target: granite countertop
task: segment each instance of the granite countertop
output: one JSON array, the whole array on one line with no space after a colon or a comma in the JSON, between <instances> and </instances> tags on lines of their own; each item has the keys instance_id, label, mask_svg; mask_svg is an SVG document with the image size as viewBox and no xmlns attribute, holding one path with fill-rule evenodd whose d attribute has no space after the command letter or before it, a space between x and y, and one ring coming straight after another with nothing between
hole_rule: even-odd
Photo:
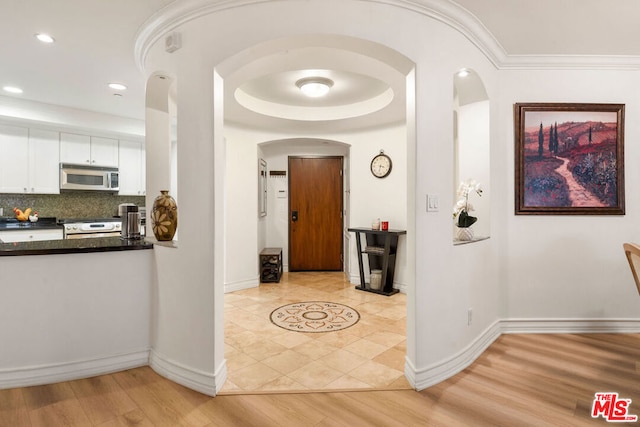
<instances>
[{"instance_id":1,"label":"granite countertop","mask_svg":"<svg viewBox=\"0 0 640 427\"><path fill-rule=\"evenodd\" d=\"M126 240L116 237L93 238L62 240L54 240L8 243L0 243L0 256L39 255L103 252L120 251L153 249L153 244L144 240Z\"/></svg>"},{"instance_id":2,"label":"granite countertop","mask_svg":"<svg viewBox=\"0 0 640 427\"><path fill-rule=\"evenodd\" d=\"M152 249L154 244L143 240L125 240L117 236L111 237L36 241L7 243L3 243L0 239L0 256L33 255L41 255L121 251ZM14 218L0 218L0 231L33 230L62 229L62 225L54 218L41 218L36 222L21 222Z\"/></svg>"}]
</instances>

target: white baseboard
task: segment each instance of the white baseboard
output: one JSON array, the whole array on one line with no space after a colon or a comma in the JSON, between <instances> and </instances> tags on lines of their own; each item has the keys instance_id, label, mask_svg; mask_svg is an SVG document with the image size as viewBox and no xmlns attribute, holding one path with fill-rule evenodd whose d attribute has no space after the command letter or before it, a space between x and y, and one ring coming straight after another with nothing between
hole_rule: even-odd
<instances>
[{"instance_id":1,"label":"white baseboard","mask_svg":"<svg viewBox=\"0 0 640 427\"><path fill-rule=\"evenodd\" d=\"M0 389L31 386L67 381L111 373L148 365L161 375L186 387L214 397L223 386L227 376L226 360L213 374L193 369L169 359L153 350L144 349L128 353L65 363L4 369L0 370ZM588 319L509 319L497 321L480 334L475 340L462 350L449 358L420 369L405 360L405 375L410 384L417 390L422 390L449 378L460 372L470 365L502 334L552 333L556 334L569 333L640 333L640 319Z\"/></svg>"},{"instance_id":2,"label":"white baseboard","mask_svg":"<svg viewBox=\"0 0 640 427\"><path fill-rule=\"evenodd\" d=\"M586 318L578 319L572 319L552 318L550 319L509 319L501 321L501 327L502 333L518 333L522 334L535 333L551 333L555 334L572 333L640 333L640 319L590 319Z\"/></svg>"},{"instance_id":3,"label":"white baseboard","mask_svg":"<svg viewBox=\"0 0 640 427\"><path fill-rule=\"evenodd\" d=\"M228 293L257 287L259 286L259 278L257 277L246 280L229 283L225 283L224 288L224 293Z\"/></svg>"},{"instance_id":4,"label":"white baseboard","mask_svg":"<svg viewBox=\"0 0 640 427\"><path fill-rule=\"evenodd\" d=\"M172 360L151 349L149 360L150 367L156 372L166 378L179 384L191 389L210 396L215 396L217 390L219 390L226 379L226 363L214 374L194 369Z\"/></svg>"},{"instance_id":5,"label":"white baseboard","mask_svg":"<svg viewBox=\"0 0 640 427\"><path fill-rule=\"evenodd\" d=\"M71 362L27 367L4 369L0 370L0 389L40 385L91 377L125 370L147 365L149 360L149 349L122 354Z\"/></svg>"},{"instance_id":6,"label":"white baseboard","mask_svg":"<svg viewBox=\"0 0 640 427\"><path fill-rule=\"evenodd\" d=\"M422 390L456 375L474 362L500 335L515 333L521 334L538 333L550 333L554 334L573 333L640 333L640 319L588 319L514 319L498 320L479 335L475 340L462 350L449 358L440 361L424 368L418 369L407 360L405 362L405 375L410 384L417 390Z\"/></svg>"},{"instance_id":7,"label":"white baseboard","mask_svg":"<svg viewBox=\"0 0 640 427\"><path fill-rule=\"evenodd\" d=\"M436 384L449 378L460 372L474 362L501 334L500 325L500 321L496 321L471 343L463 349L449 358L438 362L422 369L417 369L407 362L405 364L405 375L412 386L417 390L422 390Z\"/></svg>"},{"instance_id":8,"label":"white baseboard","mask_svg":"<svg viewBox=\"0 0 640 427\"><path fill-rule=\"evenodd\" d=\"M355 275L351 274L348 275L349 278L349 282L352 284L356 285L360 285L360 278L359 274Z\"/></svg>"},{"instance_id":9,"label":"white baseboard","mask_svg":"<svg viewBox=\"0 0 640 427\"><path fill-rule=\"evenodd\" d=\"M227 379L228 373L228 371L226 363L226 359L225 359L215 374L215 384L216 394L219 393Z\"/></svg>"}]
</instances>

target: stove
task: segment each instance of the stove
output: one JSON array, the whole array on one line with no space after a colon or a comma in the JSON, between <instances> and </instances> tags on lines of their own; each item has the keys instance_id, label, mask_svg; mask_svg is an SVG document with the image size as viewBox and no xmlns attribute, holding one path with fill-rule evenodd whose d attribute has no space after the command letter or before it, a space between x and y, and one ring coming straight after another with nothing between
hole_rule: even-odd
<instances>
[{"instance_id":1,"label":"stove","mask_svg":"<svg viewBox=\"0 0 640 427\"><path fill-rule=\"evenodd\" d=\"M91 219L84 218L80 219L69 219L59 220L58 223L63 226L65 239L97 238L100 237L116 237L121 235L121 222L120 218L105 218Z\"/></svg>"}]
</instances>

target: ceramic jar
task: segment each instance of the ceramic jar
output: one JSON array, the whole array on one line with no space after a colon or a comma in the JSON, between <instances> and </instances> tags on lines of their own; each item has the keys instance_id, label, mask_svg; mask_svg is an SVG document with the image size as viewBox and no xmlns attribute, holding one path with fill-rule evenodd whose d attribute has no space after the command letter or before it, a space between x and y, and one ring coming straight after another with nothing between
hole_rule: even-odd
<instances>
[{"instance_id":1,"label":"ceramic jar","mask_svg":"<svg viewBox=\"0 0 640 427\"><path fill-rule=\"evenodd\" d=\"M154 201L151 216L152 230L156 239L159 241L171 241L175 234L177 227L178 215L176 202L169 194L168 190L162 190L160 195Z\"/></svg>"},{"instance_id":2,"label":"ceramic jar","mask_svg":"<svg viewBox=\"0 0 640 427\"><path fill-rule=\"evenodd\" d=\"M370 279L370 288L374 290L380 290L382 286L381 279L382 281L382 270L371 270Z\"/></svg>"},{"instance_id":3,"label":"ceramic jar","mask_svg":"<svg viewBox=\"0 0 640 427\"><path fill-rule=\"evenodd\" d=\"M456 239L459 241L472 241L474 238L474 233L472 228L470 227L457 227L456 234Z\"/></svg>"}]
</instances>

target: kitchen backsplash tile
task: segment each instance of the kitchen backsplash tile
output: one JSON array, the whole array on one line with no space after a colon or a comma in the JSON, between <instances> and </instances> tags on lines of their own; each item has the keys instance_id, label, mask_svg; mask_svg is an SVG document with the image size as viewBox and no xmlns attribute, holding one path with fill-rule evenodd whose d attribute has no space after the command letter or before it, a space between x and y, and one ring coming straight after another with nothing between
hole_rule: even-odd
<instances>
[{"instance_id":1,"label":"kitchen backsplash tile","mask_svg":"<svg viewBox=\"0 0 640 427\"><path fill-rule=\"evenodd\" d=\"M29 194L8 194L0 193L0 206L3 210L4 217L13 217L13 207L23 210L30 207L42 217L55 217L59 219L70 218L109 218L118 215L118 205L124 203L133 203L141 207L145 207L145 196L124 196L87 192L66 192L59 195Z\"/></svg>"}]
</instances>

